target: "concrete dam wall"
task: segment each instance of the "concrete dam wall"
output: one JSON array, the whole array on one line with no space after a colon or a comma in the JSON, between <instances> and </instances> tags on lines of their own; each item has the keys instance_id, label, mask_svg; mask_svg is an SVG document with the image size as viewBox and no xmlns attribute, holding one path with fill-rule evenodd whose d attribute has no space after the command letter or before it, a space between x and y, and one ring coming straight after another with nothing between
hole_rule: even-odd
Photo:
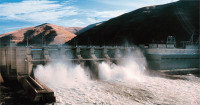
<instances>
[{"instance_id":1,"label":"concrete dam wall","mask_svg":"<svg viewBox=\"0 0 200 105\"><path fill-rule=\"evenodd\" d=\"M199 49L146 49L146 57L148 61L149 67L150 68L154 70L163 70L180 69L195 68L199 68L200 60L200 56Z\"/></svg>"},{"instance_id":2,"label":"concrete dam wall","mask_svg":"<svg viewBox=\"0 0 200 105\"><path fill-rule=\"evenodd\" d=\"M131 47L117 47L119 48L111 47L1 47L0 50L0 57L2 58L0 64L1 69L4 76L4 77L9 76L9 79L16 79L18 74L19 75L32 75L32 71L34 67L35 67L39 64L46 64L46 63L55 59L61 58L65 58L65 60L69 60L80 64L83 66L87 66L91 68L94 68L96 62L107 61L111 61L115 63L118 63L119 59L128 54L131 50L135 50L135 48Z\"/></svg>"},{"instance_id":3,"label":"concrete dam wall","mask_svg":"<svg viewBox=\"0 0 200 105\"><path fill-rule=\"evenodd\" d=\"M75 63L81 64L83 67L86 66L90 68L93 72L96 72L96 66L97 62L101 62L104 61L108 62L112 62L116 64L120 62L120 59L124 59L125 58L131 53L137 49L133 47L100 47L94 46L88 47L84 46L78 47L60 47L54 46L56 47L1 47L0 50L0 62L1 74L2 72L4 78L11 79L17 79L17 75L33 75L33 68L37 66L39 64L43 64L43 65L50 61L60 58L64 58L65 60L69 60ZM150 49L146 48L148 49L143 49L143 53L145 54L148 64L149 68L155 70L163 70L176 69L195 68L199 68L199 50L197 49Z\"/></svg>"}]
</instances>

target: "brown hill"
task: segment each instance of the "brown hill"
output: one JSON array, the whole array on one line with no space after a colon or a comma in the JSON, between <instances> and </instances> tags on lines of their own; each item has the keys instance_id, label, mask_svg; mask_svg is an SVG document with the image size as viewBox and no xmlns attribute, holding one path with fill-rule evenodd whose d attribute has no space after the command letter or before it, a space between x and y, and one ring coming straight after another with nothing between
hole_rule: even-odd
<instances>
[{"instance_id":1,"label":"brown hill","mask_svg":"<svg viewBox=\"0 0 200 105\"><path fill-rule=\"evenodd\" d=\"M173 36L175 37L177 42L184 41L189 41L191 37L192 33L194 36L194 41L198 41L197 40L199 33L199 0L198 1L194 1L180 0L180 1L163 5L151 6L138 9L129 13L124 14L118 17L112 19L83 33L74 38L66 44L72 44L75 42L80 45L86 45L89 43L93 45L109 45L118 44L120 45L126 42L137 44L148 44L153 42L162 43L160 42L165 42L167 38L167 36Z\"/></svg>"},{"instance_id":2,"label":"brown hill","mask_svg":"<svg viewBox=\"0 0 200 105\"><path fill-rule=\"evenodd\" d=\"M83 29L85 27L65 27L66 30L70 32L75 34L79 31Z\"/></svg>"},{"instance_id":3,"label":"brown hill","mask_svg":"<svg viewBox=\"0 0 200 105\"><path fill-rule=\"evenodd\" d=\"M25 28L10 32L0 35L1 44L2 43L9 43L10 41L14 42L18 45L26 45L27 43L27 38L28 40L28 44L31 45L50 45L59 44L63 44L68 41L75 37L76 35L68 31L67 31L66 27L63 27L55 25L45 23L45 24L40 25L35 27L31 27Z\"/></svg>"}]
</instances>

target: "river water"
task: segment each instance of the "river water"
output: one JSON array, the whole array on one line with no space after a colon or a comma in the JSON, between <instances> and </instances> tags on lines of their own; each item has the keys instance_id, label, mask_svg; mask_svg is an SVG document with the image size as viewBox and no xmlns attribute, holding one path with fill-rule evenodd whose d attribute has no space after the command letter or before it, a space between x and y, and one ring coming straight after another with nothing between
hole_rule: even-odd
<instances>
[{"instance_id":1,"label":"river water","mask_svg":"<svg viewBox=\"0 0 200 105\"><path fill-rule=\"evenodd\" d=\"M65 104L66 105L70 104L77 105L134 105L154 105L160 104L164 105L168 104L173 105L200 105L200 78L195 76L191 74L187 75L180 75L174 76L177 78L167 78L160 76L151 76L146 74L145 61L137 61L132 58L119 65L111 64L111 65L104 62L98 64L99 70L99 80L90 79L90 76L86 69L84 69L79 65L68 63L61 61L52 62L44 66L40 65L36 68L35 72L35 76L42 81L49 87L54 90L56 98L56 104L61 105Z\"/></svg>"}]
</instances>

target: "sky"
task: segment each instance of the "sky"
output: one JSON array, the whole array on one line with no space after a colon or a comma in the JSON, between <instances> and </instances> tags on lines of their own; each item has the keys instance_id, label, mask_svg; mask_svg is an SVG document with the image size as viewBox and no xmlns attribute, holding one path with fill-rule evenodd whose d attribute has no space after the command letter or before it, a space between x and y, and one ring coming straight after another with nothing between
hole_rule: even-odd
<instances>
[{"instance_id":1,"label":"sky","mask_svg":"<svg viewBox=\"0 0 200 105\"><path fill-rule=\"evenodd\" d=\"M103 21L106 21L112 18L137 9L146 6L159 5L176 1L178 0L0 0L0 34L6 33L12 31L22 28L27 27L31 27L39 25L45 23L50 23L56 25L68 27L84 27L91 24Z\"/></svg>"}]
</instances>

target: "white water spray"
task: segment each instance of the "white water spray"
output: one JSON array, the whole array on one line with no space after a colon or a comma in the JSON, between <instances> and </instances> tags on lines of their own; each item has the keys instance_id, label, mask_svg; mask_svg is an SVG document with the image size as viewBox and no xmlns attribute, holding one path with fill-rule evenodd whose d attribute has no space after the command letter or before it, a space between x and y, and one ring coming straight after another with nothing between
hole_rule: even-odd
<instances>
[{"instance_id":1,"label":"white water spray","mask_svg":"<svg viewBox=\"0 0 200 105\"><path fill-rule=\"evenodd\" d=\"M130 53L127 59L122 60L118 66L114 64L110 65L104 62L99 64L99 78L103 80L103 81L90 80L87 72L79 65L64 61L54 61L44 66L40 65L36 68L35 72L35 76L40 80L44 82L49 87L54 90L56 97L57 102L54 104L61 104L59 105L68 104L91 105L98 104L96 105L109 104L113 105L120 104L130 105L143 104L185 104L196 105L200 104L199 97L200 99L200 79L193 76L190 76L190 79L186 80L174 80L158 77L152 77L144 75L146 64L145 59L140 51L135 51ZM193 81L191 78L194 78L199 81Z\"/></svg>"},{"instance_id":2,"label":"white water spray","mask_svg":"<svg viewBox=\"0 0 200 105\"><path fill-rule=\"evenodd\" d=\"M124 57L126 59L123 59L119 65L113 64L111 64L111 65L105 62L103 62L100 64L99 65L99 78L105 80L110 80L115 81L115 80L119 81L128 80L133 80L142 81L144 74L144 73L146 69L146 60L143 55L141 51L138 49L134 51L128 53L128 55Z\"/></svg>"},{"instance_id":3,"label":"white water spray","mask_svg":"<svg viewBox=\"0 0 200 105\"><path fill-rule=\"evenodd\" d=\"M89 76L88 75L80 65L73 65L73 64L69 62L67 63L63 61L65 60L58 60L60 61L55 61L48 64L44 66L40 65L38 65L35 71L35 73L36 77L42 81L44 81L47 85L54 86L63 86L72 87L78 83L82 83L86 82L89 78Z\"/></svg>"},{"instance_id":4,"label":"white water spray","mask_svg":"<svg viewBox=\"0 0 200 105\"><path fill-rule=\"evenodd\" d=\"M125 63L121 65L112 64L110 65L107 63L103 62L100 64L99 65L99 78L105 80L131 80L135 79L136 80L141 81L144 74L143 74L145 70L145 69L144 65L139 65L136 61L132 60L129 60L127 59L126 63Z\"/></svg>"}]
</instances>

